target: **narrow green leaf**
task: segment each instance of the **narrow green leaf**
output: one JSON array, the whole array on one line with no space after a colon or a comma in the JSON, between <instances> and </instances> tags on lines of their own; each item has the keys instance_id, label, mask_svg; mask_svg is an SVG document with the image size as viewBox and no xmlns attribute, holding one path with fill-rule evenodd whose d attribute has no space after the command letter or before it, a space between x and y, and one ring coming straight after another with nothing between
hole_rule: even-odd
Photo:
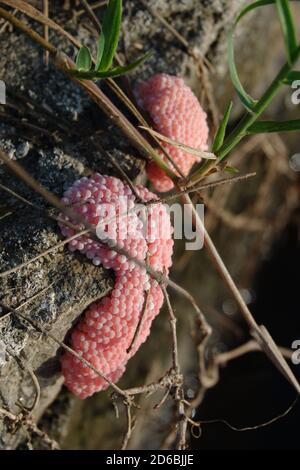
<instances>
[{"instance_id":1,"label":"narrow green leaf","mask_svg":"<svg viewBox=\"0 0 300 470\"><path fill-rule=\"evenodd\" d=\"M235 25L230 32L228 36L228 61L230 77L234 87L241 101L247 109L251 111L254 107L257 102L250 97L244 89L242 84L240 81L235 63L234 54L233 36L235 27Z\"/></svg>"},{"instance_id":2,"label":"narrow green leaf","mask_svg":"<svg viewBox=\"0 0 300 470\"><path fill-rule=\"evenodd\" d=\"M107 70L111 67L113 60L117 47L119 39L121 25L122 7L122 0L109 0L109 2L103 17L102 30L100 35L98 51L99 56L101 59L97 61L98 66L96 67L96 71L102 72Z\"/></svg>"},{"instance_id":3,"label":"narrow green leaf","mask_svg":"<svg viewBox=\"0 0 300 470\"><path fill-rule=\"evenodd\" d=\"M76 60L76 67L78 71L88 71L91 69L92 63L92 59L90 51L86 46L82 46L84 47L81 47L77 55Z\"/></svg>"},{"instance_id":4,"label":"narrow green leaf","mask_svg":"<svg viewBox=\"0 0 300 470\"><path fill-rule=\"evenodd\" d=\"M283 81L284 84L290 85L295 81L300 80L300 71L290 71L287 76Z\"/></svg>"},{"instance_id":5,"label":"narrow green leaf","mask_svg":"<svg viewBox=\"0 0 300 470\"><path fill-rule=\"evenodd\" d=\"M236 168L231 166L226 166L224 169L224 171L230 173L235 173L233 174L239 173L239 169Z\"/></svg>"},{"instance_id":6,"label":"narrow green leaf","mask_svg":"<svg viewBox=\"0 0 300 470\"><path fill-rule=\"evenodd\" d=\"M98 70L100 66L100 65L103 55L105 43L105 38L103 33L102 30L99 36L97 52L95 68L95 70Z\"/></svg>"},{"instance_id":7,"label":"narrow green leaf","mask_svg":"<svg viewBox=\"0 0 300 470\"><path fill-rule=\"evenodd\" d=\"M216 160L216 156L213 153L197 149L190 146L188 146L168 137L165 136L156 131L149 127L141 126L141 125L138 127L146 131L160 140L166 142L170 144L176 148L178 148L199 158L201 158L209 160Z\"/></svg>"},{"instance_id":8,"label":"narrow green leaf","mask_svg":"<svg viewBox=\"0 0 300 470\"><path fill-rule=\"evenodd\" d=\"M246 14L255 9L265 5L274 4L276 0L259 0L249 5L242 10L235 21L233 26L228 36L228 59L229 69L231 80L236 91L241 101L245 105L246 109L252 111L253 107L255 106L256 102L244 89L242 84L239 79L234 57L234 49L233 38L235 30L237 26L240 21Z\"/></svg>"},{"instance_id":9,"label":"narrow green leaf","mask_svg":"<svg viewBox=\"0 0 300 470\"><path fill-rule=\"evenodd\" d=\"M233 104L234 103L230 102L227 108L223 118L217 131L212 148L212 152L215 153L222 145L224 141L227 126L232 108Z\"/></svg>"},{"instance_id":10,"label":"narrow green leaf","mask_svg":"<svg viewBox=\"0 0 300 470\"><path fill-rule=\"evenodd\" d=\"M300 130L300 120L292 120L288 121L281 122L271 121L262 121L254 123L253 125L248 128L247 133L249 134L272 133L272 132L295 131Z\"/></svg>"},{"instance_id":11,"label":"narrow green leaf","mask_svg":"<svg viewBox=\"0 0 300 470\"><path fill-rule=\"evenodd\" d=\"M229 70L232 82L240 99L246 108L251 111L257 102L251 98L244 89L239 79L235 63L234 56L233 36L235 29L242 18L248 13L260 7L275 4L285 4L283 11L284 23L281 25L285 26L286 35L289 45L289 50L291 47L292 54L295 54L295 46L297 48L293 25L292 16L291 18L289 7L287 0L259 0L252 3L243 9L238 16L233 26L228 38L228 52Z\"/></svg>"},{"instance_id":12,"label":"narrow green leaf","mask_svg":"<svg viewBox=\"0 0 300 470\"><path fill-rule=\"evenodd\" d=\"M287 50L288 62L291 63L293 62L297 48L296 34L292 16L288 0L276 0L276 4L279 17L284 37L286 49Z\"/></svg>"},{"instance_id":13,"label":"narrow green leaf","mask_svg":"<svg viewBox=\"0 0 300 470\"><path fill-rule=\"evenodd\" d=\"M249 5L243 9L237 18L235 22L235 25L248 13L253 10L260 7L268 5L275 4L276 0L258 0Z\"/></svg>"},{"instance_id":14,"label":"narrow green leaf","mask_svg":"<svg viewBox=\"0 0 300 470\"><path fill-rule=\"evenodd\" d=\"M100 79L114 77L118 76L123 75L133 70L146 60L152 55L153 51L151 50L146 53L130 64L126 66L119 66L106 71L94 71L82 72L75 69L68 71L69 74L79 79Z\"/></svg>"}]
</instances>

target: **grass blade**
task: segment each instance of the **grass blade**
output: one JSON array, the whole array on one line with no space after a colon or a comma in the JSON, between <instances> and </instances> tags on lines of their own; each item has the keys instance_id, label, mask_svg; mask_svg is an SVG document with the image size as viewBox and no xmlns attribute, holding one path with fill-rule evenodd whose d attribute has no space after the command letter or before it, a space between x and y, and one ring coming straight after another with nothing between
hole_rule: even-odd
<instances>
[{"instance_id":1,"label":"grass blade","mask_svg":"<svg viewBox=\"0 0 300 470\"><path fill-rule=\"evenodd\" d=\"M106 71L111 67L113 60L117 47L119 39L121 25L122 9L122 0L109 0L109 2L103 18L102 29L100 36L99 43L98 52L100 60L97 59L97 64L96 71L103 72L101 71Z\"/></svg>"},{"instance_id":2,"label":"grass blade","mask_svg":"<svg viewBox=\"0 0 300 470\"><path fill-rule=\"evenodd\" d=\"M278 13L285 42L286 49L289 63L292 63L297 49L297 45L296 34L292 16L288 0L276 0L276 4Z\"/></svg>"},{"instance_id":3,"label":"grass blade","mask_svg":"<svg viewBox=\"0 0 300 470\"><path fill-rule=\"evenodd\" d=\"M281 122L271 121L262 121L254 123L253 125L248 128L247 132L248 134L252 134L269 133L278 132L295 131L300 130L300 119L298 120L293 120Z\"/></svg>"},{"instance_id":4,"label":"grass blade","mask_svg":"<svg viewBox=\"0 0 300 470\"><path fill-rule=\"evenodd\" d=\"M101 32L99 36L97 52L95 68L96 71L99 70L101 62L103 55L105 44L105 37L103 33Z\"/></svg>"},{"instance_id":5,"label":"grass blade","mask_svg":"<svg viewBox=\"0 0 300 470\"><path fill-rule=\"evenodd\" d=\"M245 91L241 82L238 75L237 69L235 64L233 38L234 27L230 32L228 36L228 61L230 77L233 85L241 101L248 110L252 111L256 103L256 101L252 99L250 95Z\"/></svg>"},{"instance_id":6,"label":"grass blade","mask_svg":"<svg viewBox=\"0 0 300 470\"><path fill-rule=\"evenodd\" d=\"M235 21L233 26L228 36L228 60L230 77L234 87L242 103L243 103L247 110L251 112L257 102L245 91L241 82L240 82L237 70L235 63L233 38L235 30L238 24L243 17L248 13L260 7L268 5L275 4L277 0L259 0L252 3L243 9L240 13Z\"/></svg>"},{"instance_id":7,"label":"grass blade","mask_svg":"<svg viewBox=\"0 0 300 470\"><path fill-rule=\"evenodd\" d=\"M210 160L216 160L216 156L212 153L197 149L178 142L161 134L158 132L148 127L140 126L138 127L148 132L152 135L156 136L159 140L166 142L173 146L193 155L199 157L197 158L202 158Z\"/></svg>"},{"instance_id":8,"label":"grass blade","mask_svg":"<svg viewBox=\"0 0 300 470\"><path fill-rule=\"evenodd\" d=\"M127 73L133 70L146 60L152 55L153 51L149 51L130 64L125 66L119 66L106 71L92 71L82 72L75 69L68 71L69 74L79 79L90 79L88 80L116 77Z\"/></svg>"},{"instance_id":9,"label":"grass blade","mask_svg":"<svg viewBox=\"0 0 300 470\"><path fill-rule=\"evenodd\" d=\"M215 138L212 148L212 150L214 153L220 148L224 141L226 130L231 112L233 104L234 103L230 102L227 108L223 118L221 122L217 132Z\"/></svg>"}]
</instances>

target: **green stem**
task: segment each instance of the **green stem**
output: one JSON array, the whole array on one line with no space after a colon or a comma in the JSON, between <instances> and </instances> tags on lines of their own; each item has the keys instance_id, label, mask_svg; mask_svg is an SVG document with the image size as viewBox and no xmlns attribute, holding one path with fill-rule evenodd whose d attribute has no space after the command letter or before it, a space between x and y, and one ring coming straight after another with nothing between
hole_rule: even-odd
<instances>
[{"instance_id":1,"label":"green stem","mask_svg":"<svg viewBox=\"0 0 300 470\"><path fill-rule=\"evenodd\" d=\"M228 136L221 147L216 153L218 160L205 162L203 165L190 176L189 180L193 183L197 182L207 175L215 166L227 157L229 153L241 140L247 133L247 129L258 119L268 106L274 97L276 96L296 61L300 54L300 48L299 46L291 63L286 63L260 99L253 108L252 112L247 112L240 121L232 132Z\"/></svg>"}]
</instances>

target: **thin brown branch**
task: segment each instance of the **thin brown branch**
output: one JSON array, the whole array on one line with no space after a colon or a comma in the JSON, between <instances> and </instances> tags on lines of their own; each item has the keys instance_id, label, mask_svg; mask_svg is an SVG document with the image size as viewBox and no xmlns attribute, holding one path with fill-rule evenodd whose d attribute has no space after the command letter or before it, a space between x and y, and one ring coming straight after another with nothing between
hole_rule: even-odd
<instances>
[{"instance_id":1,"label":"thin brown branch","mask_svg":"<svg viewBox=\"0 0 300 470\"><path fill-rule=\"evenodd\" d=\"M12 356L19 366L21 370L26 370L30 376L35 390L35 396L33 404L27 416L29 416L33 415L39 404L41 395L41 391L39 383L37 378L30 366L27 364L26 360L22 361L9 347L6 347L6 350L9 355Z\"/></svg>"},{"instance_id":2,"label":"thin brown branch","mask_svg":"<svg viewBox=\"0 0 300 470\"><path fill-rule=\"evenodd\" d=\"M178 442L176 447L178 450L182 450L186 449L187 445L187 418L185 414L184 403L183 376L182 376L179 362L176 323L177 321L165 286L162 286L162 288L166 301L168 309L171 328L172 334L172 371L174 374L174 380L173 384L175 388L175 393L174 398L176 405L178 417L177 428L178 432L177 437Z\"/></svg>"},{"instance_id":3,"label":"thin brown branch","mask_svg":"<svg viewBox=\"0 0 300 470\"><path fill-rule=\"evenodd\" d=\"M204 420L200 420L199 423L201 425L206 424L210 424L221 423L225 425L231 429L231 430L239 432L251 431L266 427L271 425L272 424L285 417L290 413L298 401L299 400L299 396L297 396L295 400L292 403L284 412L269 420L265 422L253 426L249 426L238 428L234 426L227 421L223 419Z\"/></svg>"},{"instance_id":4,"label":"thin brown branch","mask_svg":"<svg viewBox=\"0 0 300 470\"><path fill-rule=\"evenodd\" d=\"M69 243L71 241L83 235L85 235L90 232L88 231L90 230L86 229L79 232L68 238L63 240L55 245L45 250L41 253L30 259L10 269L3 272L0 272L0 278L2 278L19 271L25 267L38 260L55 251Z\"/></svg>"},{"instance_id":5,"label":"thin brown branch","mask_svg":"<svg viewBox=\"0 0 300 470\"><path fill-rule=\"evenodd\" d=\"M54 139L57 140L57 137L54 132L52 132L46 129L36 125L19 119L7 113L0 111L0 118L5 121L7 121L11 123L13 123L16 128L25 129L27 129L37 133L37 134L41 134Z\"/></svg>"},{"instance_id":6,"label":"thin brown branch","mask_svg":"<svg viewBox=\"0 0 300 470\"><path fill-rule=\"evenodd\" d=\"M128 185L132 191L135 196L137 201L142 203L142 201L134 185L131 180L121 166L110 152L104 150L104 149L100 143L93 138L92 137L91 141L96 148L107 155L113 165L123 180L127 182Z\"/></svg>"},{"instance_id":7,"label":"thin brown branch","mask_svg":"<svg viewBox=\"0 0 300 470\"><path fill-rule=\"evenodd\" d=\"M260 346L257 342L253 340L249 340L249 341L234 349L226 352L217 354L214 359L215 364L219 366L225 364L250 352L263 352ZM278 346L285 358L291 359L293 353L290 349Z\"/></svg>"},{"instance_id":8,"label":"thin brown branch","mask_svg":"<svg viewBox=\"0 0 300 470\"><path fill-rule=\"evenodd\" d=\"M73 45L79 49L81 46L80 42L76 40L73 36L48 17L45 16L42 12L30 5L26 1L20 0L2 0L1 3L17 9L31 18L35 21L37 21L44 25L46 25L60 34L67 38ZM14 18L8 11L1 8L0 11L2 16L12 23L18 28L19 28L52 54L55 54L56 48L53 46L46 40L42 37L36 33L29 27L25 23Z\"/></svg>"},{"instance_id":9,"label":"thin brown branch","mask_svg":"<svg viewBox=\"0 0 300 470\"><path fill-rule=\"evenodd\" d=\"M53 286L54 282L48 286L42 289L32 296L25 301L21 303L17 308L16 306L16 310L18 310L24 307L46 292ZM6 313L0 317L0 322L9 317L12 313L10 310L8 313Z\"/></svg>"},{"instance_id":10,"label":"thin brown branch","mask_svg":"<svg viewBox=\"0 0 300 470\"><path fill-rule=\"evenodd\" d=\"M169 319L171 327L172 337L172 346L173 344L172 351L173 367L174 371L176 374L180 374L180 368L178 356L178 352L177 335L176 326L177 320L174 313L170 300L167 290L163 285L162 288L166 302L169 314Z\"/></svg>"},{"instance_id":11,"label":"thin brown branch","mask_svg":"<svg viewBox=\"0 0 300 470\"><path fill-rule=\"evenodd\" d=\"M93 11L106 5L107 4L107 0L103 0L96 2L91 5L90 6L90 7L92 10ZM79 17L80 16L84 15L86 11L85 9L81 9L81 10L76 11L75 10L74 15Z\"/></svg>"},{"instance_id":12,"label":"thin brown branch","mask_svg":"<svg viewBox=\"0 0 300 470\"><path fill-rule=\"evenodd\" d=\"M129 441L132 435L132 433L134 429L134 425L131 414L131 407L130 403L125 403L126 410L127 426L127 430L122 442L121 450L125 450L127 448L128 444Z\"/></svg>"},{"instance_id":13,"label":"thin brown branch","mask_svg":"<svg viewBox=\"0 0 300 470\"><path fill-rule=\"evenodd\" d=\"M116 385L107 378L105 374L100 371L92 364L71 348L64 343L59 340L53 335L50 333L43 327L36 322L20 313L18 310L11 307L7 305L0 301L0 306L5 309L9 311L23 319L24 321L29 323L33 328L42 333L47 337L48 337L54 342L78 359L81 362L91 369L99 376L107 382L115 391L117 393L121 396L127 398L127 394Z\"/></svg>"},{"instance_id":14,"label":"thin brown branch","mask_svg":"<svg viewBox=\"0 0 300 470\"><path fill-rule=\"evenodd\" d=\"M126 352L129 354L131 351L135 343L135 342L139 335L143 324L143 322L147 308L149 296L150 291L148 290L145 294L144 303L141 314L138 320L138 323L135 330L132 340Z\"/></svg>"},{"instance_id":15,"label":"thin brown branch","mask_svg":"<svg viewBox=\"0 0 300 470\"><path fill-rule=\"evenodd\" d=\"M48 0L43 0L43 12L46 18L50 17L49 16L49 5ZM48 24L45 24L44 27L44 35L45 41L49 42L49 28ZM46 50L45 53L45 64L48 69L49 66L49 51Z\"/></svg>"},{"instance_id":16,"label":"thin brown branch","mask_svg":"<svg viewBox=\"0 0 300 470\"><path fill-rule=\"evenodd\" d=\"M6 218L9 217L9 216L14 214L14 212L12 211L10 211L0 216L0 221L1 221Z\"/></svg>"},{"instance_id":17,"label":"thin brown branch","mask_svg":"<svg viewBox=\"0 0 300 470\"><path fill-rule=\"evenodd\" d=\"M82 4L85 11L91 20L93 24L98 32L101 30L101 25L97 17L94 12L94 10L89 4L87 0L80 0Z\"/></svg>"},{"instance_id":18,"label":"thin brown branch","mask_svg":"<svg viewBox=\"0 0 300 470\"><path fill-rule=\"evenodd\" d=\"M242 175L235 176L228 178L224 178L210 182L198 185L190 186L186 188L182 185L180 190L177 190L172 194L163 198L154 199L144 203L146 205L169 202L175 199L178 199L179 196L186 194L191 194L195 192L198 192L203 190L210 189L223 185L230 184L243 181L249 178L256 176L256 172L253 172Z\"/></svg>"},{"instance_id":19,"label":"thin brown branch","mask_svg":"<svg viewBox=\"0 0 300 470\"><path fill-rule=\"evenodd\" d=\"M172 388L172 387L171 383L167 388L167 389L165 393L162 397L161 399L154 407L155 410L159 409L165 402L169 396Z\"/></svg>"},{"instance_id":20,"label":"thin brown branch","mask_svg":"<svg viewBox=\"0 0 300 470\"><path fill-rule=\"evenodd\" d=\"M172 380L170 378L170 372L168 371L164 376L157 381L152 383L148 384L138 387L134 387L125 390L126 394L129 396L137 395L146 393L146 394L150 395L154 393L159 390L168 388L172 384Z\"/></svg>"},{"instance_id":21,"label":"thin brown branch","mask_svg":"<svg viewBox=\"0 0 300 470\"><path fill-rule=\"evenodd\" d=\"M44 38L34 31L29 27L23 21L19 20L13 15L6 10L0 7L0 16L4 18L12 24L18 29L25 33L28 36L34 41L52 54L56 54L56 48L47 41ZM5 2L3 3L7 3L9 2ZM9 3L13 3L15 2L11 2Z\"/></svg>"},{"instance_id":22,"label":"thin brown branch","mask_svg":"<svg viewBox=\"0 0 300 470\"><path fill-rule=\"evenodd\" d=\"M59 446L57 442L53 439L49 437L47 433L38 428L36 424L28 417L24 416L21 414L17 416L14 414L8 411L3 408L0 408L0 415L7 418L16 426L21 426L27 430L31 433L36 435L44 442L48 445L51 450L59 450Z\"/></svg>"}]
</instances>

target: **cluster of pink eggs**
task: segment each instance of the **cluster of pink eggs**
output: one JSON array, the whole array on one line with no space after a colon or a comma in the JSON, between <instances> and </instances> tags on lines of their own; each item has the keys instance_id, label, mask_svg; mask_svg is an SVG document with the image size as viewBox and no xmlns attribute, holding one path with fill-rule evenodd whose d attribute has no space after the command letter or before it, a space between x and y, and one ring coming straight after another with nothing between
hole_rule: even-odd
<instances>
[{"instance_id":1,"label":"cluster of pink eggs","mask_svg":"<svg viewBox=\"0 0 300 470\"><path fill-rule=\"evenodd\" d=\"M117 382L124 372L128 361L146 339L149 334L152 321L158 314L163 302L163 293L160 286L137 261L146 263L157 272L168 274L173 250L172 229L169 213L162 203L147 204L144 211L137 208L138 202L134 193L129 186L117 178L96 174L77 180L65 194L62 201L73 208L84 219L97 228L97 234L106 237L105 243L83 235L69 242L69 250L82 252L96 266L101 265L114 270L115 278L114 287L110 295L90 305L83 317L72 330L70 344L75 351L89 362L112 382ZM182 79L164 74L159 74L139 84L135 91L139 105L149 113L155 129L162 134L178 142L204 151L207 145L208 131L206 116L193 92L187 87ZM77 396L84 398L108 387L108 382L72 354L65 352L60 359L66 386ZM187 175L196 160L195 156L164 141L164 146L183 174ZM160 192L168 191L173 187L173 183L156 164L151 162L147 167L147 174L155 189ZM141 201L148 202L158 197L142 186L137 186L136 191ZM64 236L69 237L75 233L73 229L61 223L61 230ZM116 251L114 246L124 250L129 256Z\"/></svg>"}]
</instances>

